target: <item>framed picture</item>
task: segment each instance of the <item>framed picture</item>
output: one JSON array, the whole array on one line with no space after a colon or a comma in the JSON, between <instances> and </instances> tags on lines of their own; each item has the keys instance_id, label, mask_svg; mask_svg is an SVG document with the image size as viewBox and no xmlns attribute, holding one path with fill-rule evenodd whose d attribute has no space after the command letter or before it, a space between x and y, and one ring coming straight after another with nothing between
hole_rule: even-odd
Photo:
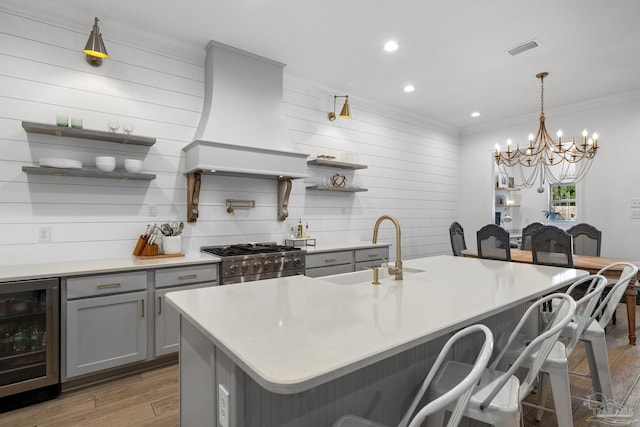
<instances>
[{"instance_id":1,"label":"framed picture","mask_svg":"<svg viewBox=\"0 0 640 427\"><path fill-rule=\"evenodd\" d=\"M506 205L506 199L505 195L496 195L496 199L495 202L496 206L500 207Z\"/></svg>"},{"instance_id":2,"label":"framed picture","mask_svg":"<svg viewBox=\"0 0 640 427\"><path fill-rule=\"evenodd\" d=\"M498 173L497 176L496 187L499 188L508 188L508 184L509 180L507 175L502 173Z\"/></svg>"}]
</instances>

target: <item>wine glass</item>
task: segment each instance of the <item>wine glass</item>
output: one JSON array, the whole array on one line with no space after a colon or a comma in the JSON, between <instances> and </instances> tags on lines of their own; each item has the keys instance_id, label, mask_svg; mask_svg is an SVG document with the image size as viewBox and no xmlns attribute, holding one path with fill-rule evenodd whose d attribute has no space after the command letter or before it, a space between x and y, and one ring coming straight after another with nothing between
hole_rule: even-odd
<instances>
[{"instance_id":1,"label":"wine glass","mask_svg":"<svg viewBox=\"0 0 640 427\"><path fill-rule=\"evenodd\" d=\"M123 130L125 134L130 135L132 132L134 128L134 124L131 122L125 122L123 125Z\"/></svg>"},{"instance_id":2,"label":"wine glass","mask_svg":"<svg viewBox=\"0 0 640 427\"><path fill-rule=\"evenodd\" d=\"M110 120L109 119L107 126L110 132L114 133L119 129L120 125L118 121L114 119Z\"/></svg>"}]
</instances>

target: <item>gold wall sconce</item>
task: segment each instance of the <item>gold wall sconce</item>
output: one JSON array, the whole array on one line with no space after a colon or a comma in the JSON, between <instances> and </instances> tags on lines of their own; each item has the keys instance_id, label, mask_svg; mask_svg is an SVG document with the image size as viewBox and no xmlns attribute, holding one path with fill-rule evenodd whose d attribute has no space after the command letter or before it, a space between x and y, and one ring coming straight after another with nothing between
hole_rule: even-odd
<instances>
[{"instance_id":1,"label":"gold wall sconce","mask_svg":"<svg viewBox=\"0 0 640 427\"><path fill-rule=\"evenodd\" d=\"M342 118L351 118L349 103L349 95L346 95L342 96L334 96L334 107L332 112L329 112L328 117L330 121L334 121L336 118L336 101L338 97L343 98L345 98L345 102L340 112L339 117Z\"/></svg>"},{"instance_id":2,"label":"gold wall sconce","mask_svg":"<svg viewBox=\"0 0 640 427\"><path fill-rule=\"evenodd\" d=\"M95 21L87 43L83 51L86 55L86 61L92 66L97 67L101 65L103 58L108 58L109 56L103 42L99 27L98 26L99 19L95 16Z\"/></svg>"}]
</instances>

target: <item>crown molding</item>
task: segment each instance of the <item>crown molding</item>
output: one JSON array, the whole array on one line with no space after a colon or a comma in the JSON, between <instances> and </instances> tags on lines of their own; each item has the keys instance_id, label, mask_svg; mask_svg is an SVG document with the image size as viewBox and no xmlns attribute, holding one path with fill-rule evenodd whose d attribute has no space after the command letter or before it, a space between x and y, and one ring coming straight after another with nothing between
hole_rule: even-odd
<instances>
[{"instance_id":1,"label":"crown molding","mask_svg":"<svg viewBox=\"0 0 640 427\"><path fill-rule=\"evenodd\" d=\"M558 115L562 115L584 111L599 109L611 106L633 102L640 100L640 89L634 90L607 96L579 103L553 108L554 109L545 108L545 116ZM461 128L460 135L465 136L493 130L522 124L538 118L540 113L537 111L531 113L495 121Z\"/></svg>"}]
</instances>

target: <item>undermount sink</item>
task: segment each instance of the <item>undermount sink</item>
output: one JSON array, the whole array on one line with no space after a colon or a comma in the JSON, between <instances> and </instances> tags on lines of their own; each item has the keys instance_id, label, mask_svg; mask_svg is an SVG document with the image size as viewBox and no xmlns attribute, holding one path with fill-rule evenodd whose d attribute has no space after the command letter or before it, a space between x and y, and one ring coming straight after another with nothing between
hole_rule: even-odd
<instances>
[{"instance_id":1,"label":"undermount sink","mask_svg":"<svg viewBox=\"0 0 640 427\"><path fill-rule=\"evenodd\" d=\"M371 283L373 280L373 273L371 269L364 269L359 271L321 277L319 279L342 285L347 285L367 283ZM379 282L387 282L391 283L395 281L394 276L389 274L386 268L379 268ZM423 272L426 270L403 267L404 279L405 280L409 278L407 275Z\"/></svg>"}]
</instances>

